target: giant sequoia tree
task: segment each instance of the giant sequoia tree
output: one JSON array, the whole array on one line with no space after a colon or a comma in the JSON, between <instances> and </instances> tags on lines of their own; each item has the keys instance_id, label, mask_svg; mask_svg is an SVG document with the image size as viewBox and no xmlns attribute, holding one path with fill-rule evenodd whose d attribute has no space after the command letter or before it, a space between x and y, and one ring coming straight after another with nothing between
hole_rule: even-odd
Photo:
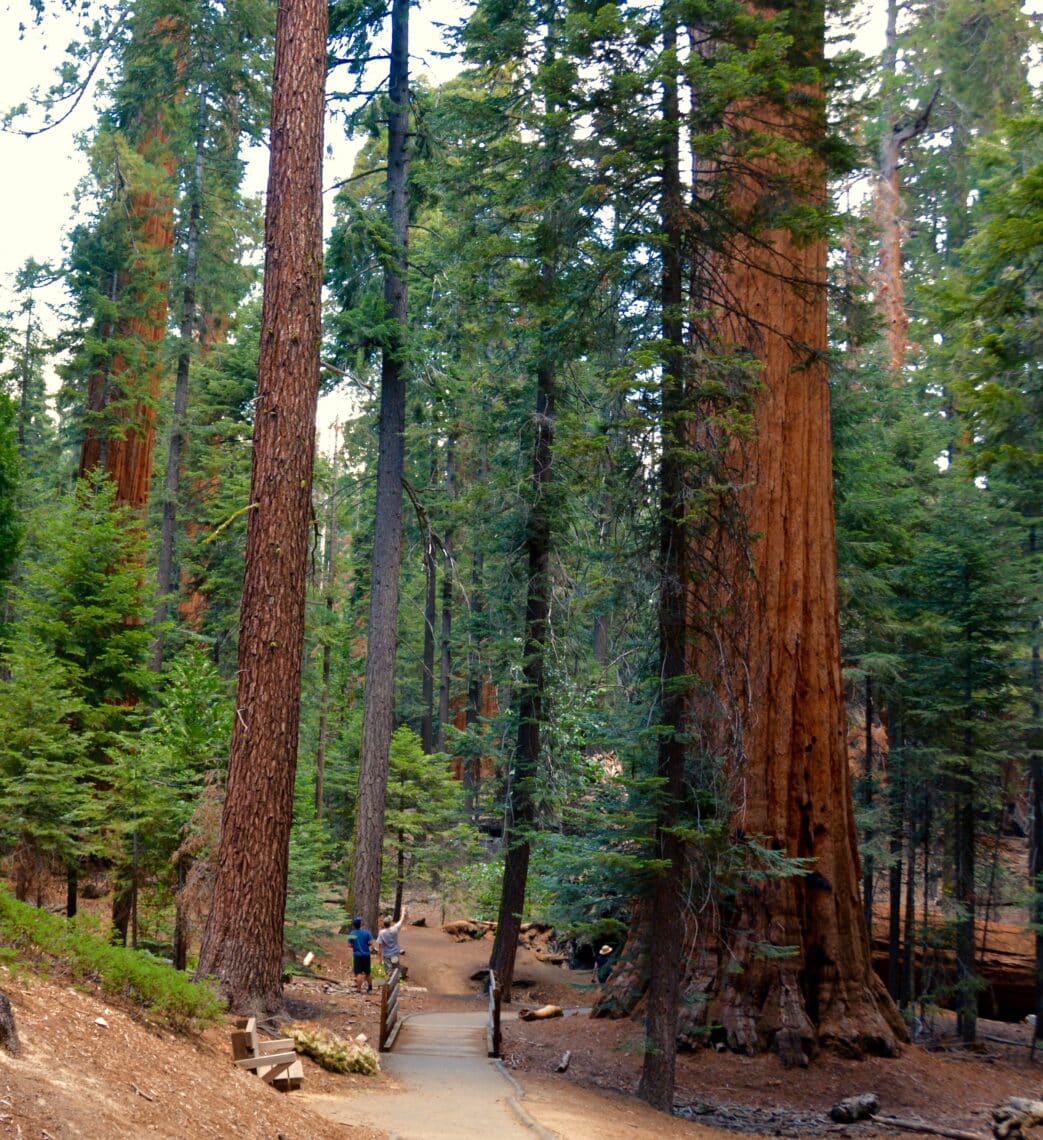
<instances>
[{"instance_id":1,"label":"giant sequoia tree","mask_svg":"<svg viewBox=\"0 0 1043 1140\"><path fill-rule=\"evenodd\" d=\"M314 435L319 377L320 299L322 276L321 174L326 56L326 5L319 0L293 0L279 8L272 96L271 153L266 216L266 265L245 573L241 611L236 708L213 903L200 952L198 975L215 975L233 1008L272 1011L281 1005L282 946L298 729Z\"/></svg>"},{"instance_id":2,"label":"giant sequoia tree","mask_svg":"<svg viewBox=\"0 0 1043 1140\"><path fill-rule=\"evenodd\" d=\"M710 990L713 1019L723 1026L729 1047L747 1052L773 1046L787 1063L804 1063L823 1043L852 1053L893 1051L905 1034L901 1021L872 971L859 895L859 869L845 740L844 706L840 674L826 348L825 235L815 214L825 203L825 169L818 155L825 131L820 82L824 34L823 9L815 0L785 4L792 82L784 105L765 97L732 109L744 130L768 133L776 142L771 156L746 160L731 189L733 212L760 232L736 239L717 259L718 306L710 312L719 346L754 356L762 365L753 443L734 452L734 475L752 542L738 545L729 531L698 539L701 550L739 570L749 558L752 574L722 621L723 666L743 724L741 742L729 741L726 758L733 778L733 835L740 844L753 840L774 852L805 861L809 871L742 885L701 946L689 975L688 991ZM697 613L720 603L696 590L690 602Z\"/></svg>"}]
</instances>

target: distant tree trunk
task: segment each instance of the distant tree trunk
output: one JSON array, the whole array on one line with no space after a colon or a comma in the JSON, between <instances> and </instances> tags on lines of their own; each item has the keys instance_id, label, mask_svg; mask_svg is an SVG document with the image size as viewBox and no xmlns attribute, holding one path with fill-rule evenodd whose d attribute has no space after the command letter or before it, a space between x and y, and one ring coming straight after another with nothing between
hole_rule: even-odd
<instances>
[{"instance_id":1,"label":"distant tree trunk","mask_svg":"<svg viewBox=\"0 0 1043 1140\"><path fill-rule=\"evenodd\" d=\"M481 780L481 756L477 749L475 738L482 716L485 681L481 653L485 608L484 553L477 543L472 554L470 622L467 675L468 682L465 723L470 737L469 745L474 751L466 756L463 774L463 784L467 808L473 823L477 823L479 814L479 796ZM478 477L483 484L488 481L489 467L487 447L483 444L480 449Z\"/></svg>"},{"instance_id":2,"label":"distant tree trunk","mask_svg":"<svg viewBox=\"0 0 1043 1140\"><path fill-rule=\"evenodd\" d=\"M435 624L437 616L437 563L435 555L434 537L429 528L425 539L424 558L425 584L424 631L422 657L422 696L421 740L424 753L430 755L434 750L435 694Z\"/></svg>"},{"instance_id":3,"label":"distant tree trunk","mask_svg":"<svg viewBox=\"0 0 1043 1140\"><path fill-rule=\"evenodd\" d=\"M78 907L78 868L74 863L66 866L66 899L65 912L68 919L75 917Z\"/></svg>"},{"instance_id":4,"label":"distant tree trunk","mask_svg":"<svg viewBox=\"0 0 1043 1140\"><path fill-rule=\"evenodd\" d=\"M664 69L661 119L664 140L661 173L660 225L662 231L661 304L664 353L661 384L661 422L659 574L659 733L657 776L662 783L656 795L655 859L661 864L652 879L649 900L654 944L651 949L643 1065L637 1095L665 1113L672 1111L675 1081L679 988L684 936L682 908L685 850L677 829L683 799L686 752L687 646L685 554L689 544L689 508L686 500L685 467L689 449L684 346L682 235L684 212L680 167L680 108L677 75ZM663 58L674 59L677 48L677 9L669 2L663 8Z\"/></svg>"},{"instance_id":5,"label":"distant tree trunk","mask_svg":"<svg viewBox=\"0 0 1043 1140\"><path fill-rule=\"evenodd\" d=\"M716 961L709 981L697 984L716 995L715 1015L730 1048L747 1053L774 1047L786 1064L804 1064L824 1044L855 1055L868 1051L892 1054L906 1034L900 1017L872 971L860 894L860 871L848 764L840 663L833 511L826 322L826 241L779 229L750 241L738 237L719 262L717 332L721 346L743 346L763 363L753 442L733 456L747 535L760 535L751 545L720 531L699 549L712 558L714 541L733 552L723 560L739 568L752 558L753 581L724 619L725 684L742 706L742 749L731 759L739 791L732 825L737 836L755 836L779 853L808 860L814 874L774 878L739 893L716 936L708 932L703 944ZM824 130L820 91L809 88L780 108L764 102L748 109L751 126L814 146ZM790 18L792 64L821 67L824 41L824 10L817 0L795 0L780 7ZM812 207L825 203L825 170L808 154L797 163L766 159L761 175L775 186L781 174L793 199ZM751 173L736 178L732 208L752 219L763 200L751 159ZM764 946L776 947L782 954L764 954Z\"/></svg>"},{"instance_id":6,"label":"distant tree trunk","mask_svg":"<svg viewBox=\"0 0 1043 1140\"><path fill-rule=\"evenodd\" d=\"M902 983L900 993L900 1004L902 1008L910 1007L915 999L915 956L916 952L915 925L915 901L916 837L912 807L910 813L906 850L907 854L904 949Z\"/></svg>"},{"instance_id":7,"label":"distant tree trunk","mask_svg":"<svg viewBox=\"0 0 1043 1140\"><path fill-rule=\"evenodd\" d=\"M867 675L865 682L865 768L862 792L862 803L868 809L872 808L875 794L875 781L873 765L873 694L872 679ZM874 859L871 852L866 854L863 866L863 906L867 932L871 942L873 929L874 887ZM868 828L866 834L867 843L873 839L873 829Z\"/></svg>"},{"instance_id":8,"label":"distant tree trunk","mask_svg":"<svg viewBox=\"0 0 1043 1140\"><path fill-rule=\"evenodd\" d=\"M962 1039L967 1043L972 1043L976 1037L977 1005L978 1001L977 974L975 967L975 929L976 907L975 878L976 808L974 796L966 788L955 791L953 810L953 845L955 865L954 886L954 898L961 910L956 924L957 936L956 958L957 974L956 1000L958 1024Z\"/></svg>"},{"instance_id":9,"label":"distant tree trunk","mask_svg":"<svg viewBox=\"0 0 1043 1140\"><path fill-rule=\"evenodd\" d=\"M185 448L185 416L188 409L188 381L196 329L196 285L199 273L199 221L202 217L203 171L205 144L207 87L204 82L199 90L198 111L196 115L196 151L191 203L188 212L188 231L185 241L185 282L181 292L181 324L178 351L178 370L174 386L173 412L163 488L163 518L160 531L160 546L156 559L156 636L153 648L152 668L157 674L163 667L164 625L170 609L169 597L173 590L174 539L177 535L178 517L178 490L181 478L181 463Z\"/></svg>"},{"instance_id":10,"label":"distant tree trunk","mask_svg":"<svg viewBox=\"0 0 1043 1140\"><path fill-rule=\"evenodd\" d=\"M108 323L102 332L125 343L125 347L113 353L106 367L89 379L87 401L88 413L80 460L80 476L102 466L115 485L117 502L141 509L148 503L155 441L156 412L163 367L160 349L166 334L168 291L174 244L174 189L175 157L171 150L166 121L168 111L161 101L164 93L156 92L157 103L141 117L146 121L136 150L151 170L154 185L133 190L121 208L126 209L132 226L135 261L110 281L112 298L140 311L122 317L115 327ZM159 21L153 34L169 39L173 28L165 21ZM166 93L171 102L175 93Z\"/></svg>"},{"instance_id":11,"label":"distant tree trunk","mask_svg":"<svg viewBox=\"0 0 1043 1140\"><path fill-rule=\"evenodd\" d=\"M1029 760L1031 812L1029 855L1029 871L1032 883L1032 917L1035 929L1034 940L1036 970L1034 1007L1036 1018L1033 1044L1043 1039L1043 891L1040 876L1043 871L1043 669L1040 645L1041 622L1038 614L1032 614L1030 688ZM1028 535L1028 557L1034 561L1038 553L1037 529L1035 525L1030 525Z\"/></svg>"},{"instance_id":12,"label":"distant tree trunk","mask_svg":"<svg viewBox=\"0 0 1043 1140\"><path fill-rule=\"evenodd\" d=\"M894 789L889 853L891 862L888 875L889 889L888 990L895 1002L900 999L901 957L901 915L903 870L902 857L904 836L903 831L905 801L902 786ZM904 785L904 774L891 777L897 779Z\"/></svg>"},{"instance_id":13,"label":"distant tree trunk","mask_svg":"<svg viewBox=\"0 0 1043 1140\"><path fill-rule=\"evenodd\" d=\"M189 858L186 854L178 854L176 864L175 918L172 942L172 963L175 969L183 971L187 969L187 962L189 938L188 919L186 912L182 893L187 881Z\"/></svg>"},{"instance_id":14,"label":"distant tree trunk","mask_svg":"<svg viewBox=\"0 0 1043 1140\"><path fill-rule=\"evenodd\" d=\"M373 930L378 916L383 857L383 843L390 746L394 717L394 699L401 551L406 379L404 344L408 318L407 268L408 248L409 99L408 0L393 0L391 15L391 57L389 87L387 211L395 245L394 262L385 268L384 295L386 321L392 330L382 356L376 520L370 587L371 591L361 755L355 833L354 873L349 893L355 910Z\"/></svg>"},{"instance_id":15,"label":"distant tree trunk","mask_svg":"<svg viewBox=\"0 0 1043 1140\"><path fill-rule=\"evenodd\" d=\"M322 269L322 165L327 9L322 0L286 0L278 9L272 94L271 151L266 213L266 259L245 573L241 609L236 706L212 905L201 947L197 977L215 976L233 1011L269 1014L281 1007L283 929L298 736L304 615L319 358Z\"/></svg>"},{"instance_id":16,"label":"distant tree trunk","mask_svg":"<svg viewBox=\"0 0 1043 1140\"><path fill-rule=\"evenodd\" d=\"M437 752L444 753L446 749L446 730L450 720L450 689L452 678L452 638L454 597L453 584L454 577L453 542L453 533L451 529L446 532L443 547L439 667ZM456 438L454 429L449 436L446 456L445 485L447 497L451 503L455 498L455 472Z\"/></svg>"},{"instance_id":17,"label":"distant tree trunk","mask_svg":"<svg viewBox=\"0 0 1043 1140\"><path fill-rule=\"evenodd\" d=\"M556 376L553 364L545 360L537 366L536 429L532 475L532 501L526 530L527 576L526 626L523 656L523 680L518 689L518 734L513 769L508 789L504 872L496 933L490 961L506 1002L510 1002L518 939L523 914L531 846L529 833L535 821L534 786L539 767L542 729L546 719L545 701L545 662L550 610L551 507L549 486L553 478L553 450ZM545 280L551 271L544 269Z\"/></svg>"},{"instance_id":18,"label":"distant tree trunk","mask_svg":"<svg viewBox=\"0 0 1043 1140\"><path fill-rule=\"evenodd\" d=\"M316 818L323 819L325 812L325 785L326 763L329 742L332 664L332 622L335 606L335 585L336 581L338 529L337 524L337 485L339 478L339 452L335 443L332 465L332 483L328 506L324 553L324 587L327 628L322 647L322 669L314 799Z\"/></svg>"},{"instance_id":19,"label":"distant tree trunk","mask_svg":"<svg viewBox=\"0 0 1043 1140\"><path fill-rule=\"evenodd\" d=\"M208 88L204 83L199 90L196 130L194 173L185 248L185 267L182 294L182 309L172 418L165 476L160 540L157 561L157 608L155 616L156 631L151 666L154 672L160 672L163 664L165 637L163 626L169 614L169 598L174 588L174 553L177 523L179 491L185 442L185 420L188 404L190 369L196 325L196 290L198 274Z\"/></svg>"},{"instance_id":20,"label":"distant tree trunk","mask_svg":"<svg viewBox=\"0 0 1043 1140\"><path fill-rule=\"evenodd\" d=\"M899 161L906 144L925 130L938 90L912 121L895 121L897 112L890 100L885 101L883 112L885 119L878 156L878 173L875 211L880 240L880 249L875 284L876 302L883 318L889 366L895 373L903 367L908 349L908 333L909 319L904 300L903 251L905 228ZM898 0L888 0L884 69L893 80L897 69L897 38Z\"/></svg>"}]
</instances>

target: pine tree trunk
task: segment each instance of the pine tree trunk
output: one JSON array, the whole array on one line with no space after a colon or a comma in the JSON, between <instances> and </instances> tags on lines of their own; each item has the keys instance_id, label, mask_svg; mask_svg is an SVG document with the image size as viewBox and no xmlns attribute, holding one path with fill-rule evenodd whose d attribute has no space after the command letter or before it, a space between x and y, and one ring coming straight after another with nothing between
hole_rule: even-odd
<instances>
[{"instance_id":1,"label":"pine tree trunk","mask_svg":"<svg viewBox=\"0 0 1043 1140\"><path fill-rule=\"evenodd\" d=\"M975 880L976 808L973 794L965 787L955 792L953 811L953 845L955 865L954 886L954 898L961 910L956 922L957 941L956 952L957 983L956 992L957 1020L962 1039L967 1043L972 1043L976 1037L978 993L975 960L975 935L976 903Z\"/></svg>"},{"instance_id":2,"label":"pine tree trunk","mask_svg":"<svg viewBox=\"0 0 1043 1140\"><path fill-rule=\"evenodd\" d=\"M438 700L438 728L435 747L440 754L446 751L446 731L450 721L450 689L452 678L453 579L454 575L454 556L453 533L451 529L445 535L443 551ZM455 499L455 476L456 436L453 430L449 435L446 456L445 485L447 498L451 504Z\"/></svg>"},{"instance_id":3,"label":"pine tree trunk","mask_svg":"<svg viewBox=\"0 0 1043 1140\"><path fill-rule=\"evenodd\" d=\"M390 744L393 726L401 548L406 384L404 342L408 319L407 275L409 139L408 0L393 0L391 18L391 64L389 86L387 213L394 238L396 264L386 267L384 293L386 323L391 330L382 358L376 520L370 587L371 591L361 755L355 834L354 870L350 893L356 910L373 930L378 917Z\"/></svg>"},{"instance_id":4,"label":"pine tree trunk","mask_svg":"<svg viewBox=\"0 0 1043 1140\"><path fill-rule=\"evenodd\" d=\"M480 637L473 628L482 621L484 610L484 553L476 548L472 558L471 593L471 619L472 631L469 638L468 673L468 685L465 724L471 735L477 732L481 717L483 678L480 650ZM476 751L466 758L463 775L463 786L469 813L473 822L477 822L481 764L479 755Z\"/></svg>"},{"instance_id":5,"label":"pine tree trunk","mask_svg":"<svg viewBox=\"0 0 1043 1140\"><path fill-rule=\"evenodd\" d=\"M438 726L435 744L438 753L444 753L446 749L446 729L450 721L450 690L452 675L453 580L453 541L451 536L446 536L442 568L440 627L438 705Z\"/></svg>"},{"instance_id":6,"label":"pine tree trunk","mask_svg":"<svg viewBox=\"0 0 1043 1140\"><path fill-rule=\"evenodd\" d=\"M1029 871L1032 881L1032 916L1035 929L1034 937L1036 970L1034 1049L1036 1041L1043 1040L1043 890L1039 876L1043 871L1043 664L1041 660L1040 639L1041 623L1039 617L1033 613L1031 657L1031 669L1029 762L1031 807L1032 813L1029 852ZM1029 525L1028 550L1030 558L1034 560L1038 552L1036 525Z\"/></svg>"},{"instance_id":7,"label":"pine tree trunk","mask_svg":"<svg viewBox=\"0 0 1043 1140\"><path fill-rule=\"evenodd\" d=\"M76 916L78 908L78 868L75 864L71 864L66 867L66 896L65 913L68 920Z\"/></svg>"},{"instance_id":8,"label":"pine tree trunk","mask_svg":"<svg viewBox=\"0 0 1043 1140\"><path fill-rule=\"evenodd\" d=\"M872 679L867 675L865 682L865 768L862 792L862 804L868 809L872 808L875 796L875 781L873 765L873 698ZM866 855L863 868L863 905L866 929L871 941L873 926L874 891L874 859L871 853ZM873 837L872 830L867 830L866 841L870 842Z\"/></svg>"},{"instance_id":9,"label":"pine tree trunk","mask_svg":"<svg viewBox=\"0 0 1043 1140\"><path fill-rule=\"evenodd\" d=\"M730 256L720 258L719 343L745 346L764 364L756 404L754 440L734 459L748 535L761 536L737 549L727 534L717 536L737 568L752 558L753 584L745 589L722 636L730 694L738 694L743 722L742 754L733 754L736 803L732 827L737 836L756 836L779 853L812 861L813 875L776 878L739 894L719 933L724 945L717 947L716 1014L730 1048L747 1053L774 1047L786 1064L804 1064L823 1044L856 1056L867 1051L892 1054L906 1034L901 1019L872 971L862 905L840 669L826 333L826 242L777 230L756 240L735 239ZM782 108L759 103L750 125L814 144L824 130L819 91L808 90ZM821 66L824 36L821 5L797 0L782 6L794 34L791 62ZM825 171L807 157L782 169L763 159L769 185L782 173L792 197L813 207L825 202ZM736 179L732 208L752 219L762 198L752 174Z\"/></svg>"},{"instance_id":10,"label":"pine tree trunk","mask_svg":"<svg viewBox=\"0 0 1043 1140\"><path fill-rule=\"evenodd\" d=\"M525 538L528 576L523 676L518 692L518 734L513 773L509 784L503 882L496 932L490 963L506 1002L510 1002L516 952L523 912L531 847L528 834L534 822L534 785L539 769L542 728L545 722L545 656L549 625L550 603L551 507L549 487L553 477L553 443L555 404L555 373L553 365L545 361L537 368L536 427L532 477L532 500Z\"/></svg>"},{"instance_id":11,"label":"pine tree trunk","mask_svg":"<svg viewBox=\"0 0 1043 1140\"><path fill-rule=\"evenodd\" d=\"M176 870L175 917L172 944L172 963L175 969L183 971L187 968L189 934L188 919L182 893L186 885L189 865L189 856L180 853L177 857Z\"/></svg>"},{"instance_id":12,"label":"pine tree trunk","mask_svg":"<svg viewBox=\"0 0 1043 1140\"><path fill-rule=\"evenodd\" d=\"M322 263L322 162L327 12L322 0L287 0L278 10L272 95L271 152L266 211L266 261L245 573L241 609L236 706L212 905L201 947L197 977L215 976L233 1011L268 1015L281 1007L283 931L300 707L300 686L319 358Z\"/></svg>"},{"instance_id":13,"label":"pine tree trunk","mask_svg":"<svg viewBox=\"0 0 1043 1140\"><path fill-rule=\"evenodd\" d=\"M893 823L889 849L891 860L888 877L889 883L888 991L896 1002L900 998L901 952L901 912L903 867L902 862L903 838L900 813ZM902 801L901 796L896 796L897 802L895 806L897 812L901 813Z\"/></svg>"},{"instance_id":14,"label":"pine tree trunk","mask_svg":"<svg viewBox=\"0 0 1043 1140\"><path fill-rule=\"evenodd\" d=\"M324 575L325 608L327 627L322 649L322 669L314 799L316 819L322 819L325 814L325 786L326 762L329 743L332 664L332 623L335 607L335 590L337 567L338 520L337 515L337 485L339 477L339 451L335 444L332 466L332 484L329 499L324 550Z\"/></svg>"},{"instance_id":15,"label":"pine tree trunk","mask_svg":"<svg viewBox=\"0 0 1043 1140\"><path fill-rule=\"evenodd\" d=\"M906 849L907 854L905 909L904 951L902 981L899 997L901 1008L910 1007L915 999L915 892L916 840L913 814L910 809L910 815Z\"/></svg>"},{"instance_id":16,"label":"pine tree trunk","mask_svg":"<svg viewBox=\"0 0 1043 1140\"><path fill-rule=\"evenodd\" d=\"M680 172L680 108L676 73L663 73L662 120L665 141L662 160L660 218L662 233L661 305L664 352L662 375L662 454L660 464L659 633L659 741L656 773L661 783L656 800L655 856L660 868L653 875L650 894L651 925L655 940L651 948L643 1065L637 1094L654 1107L667 1112L672 1110L675 1080L680 968L683 958L682 894L684 879L684 845L676 830L683 798L686 752L685 719L687 656L685 552L688 546L688 514L684 469L689 444L684 376L685 369L681 225L684 211ZM673 3L663 9L663 55L672 60L677 50L677 13Z\"/></svg>"},{"instance_id":17,"label":"pine tree trunk","mask_svg":"<svg viewBox=\"0 0 1043 1140\"><path fill-rule=\"evenodd\" d=\"M435 694L435 625L437 614L437 565L435 555L433 535L429 533L425 540L424 566L425 582L424 633L422 656L422 695L421 740L424 753L430 755L434 750Z\"/></svg>"}]
</instances>

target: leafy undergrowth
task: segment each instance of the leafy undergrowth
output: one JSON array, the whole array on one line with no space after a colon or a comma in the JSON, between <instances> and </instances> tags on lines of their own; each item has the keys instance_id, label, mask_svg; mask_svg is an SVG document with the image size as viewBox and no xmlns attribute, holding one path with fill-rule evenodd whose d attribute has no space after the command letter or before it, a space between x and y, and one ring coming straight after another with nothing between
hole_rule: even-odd
<instances>
[{"instance_id":1,"label":"leafy undergrowth","mask_svg":"<svg viewBox=\"0 0 1043 1140\"><path fill-rule=\"evenodd\" d=\"M208 986L190 981L183 973L147 954L110 943L93 927L89 917L67 920L42 909L16 901L7 890L0 887L0 960L15 970L31 960L38 973L61 967L68 970L77 981L95 984L103 993L135 1003L171 1029L196 1031L218 1020L226 1012L223 1003Z\"/></svg>"}]
</instances>

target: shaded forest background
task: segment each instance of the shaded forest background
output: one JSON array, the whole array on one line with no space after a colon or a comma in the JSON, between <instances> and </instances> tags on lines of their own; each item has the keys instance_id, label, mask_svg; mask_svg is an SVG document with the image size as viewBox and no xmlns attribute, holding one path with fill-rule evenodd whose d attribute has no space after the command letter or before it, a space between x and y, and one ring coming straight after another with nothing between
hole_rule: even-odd
<instances>
[{"instance_id":1,"label":"shaded forest background","mask_svg":"<svg viewBox=\"0 0 1043 1140\"><path fill-rule=\"evenodd\" d=\"M733 822L744 795L743 742L756 738L734 663L758 670L745 642L756 591L738 587L783 519L747 510L748 456L766 453L774 425L758 415L774 337L790 353L789 380L828 364L841 661L861 865L861 926L888 930L883 975L894 1002L955 1004L972 1039L991 923L1043 923L1035 876L1043 840L1039 580L1041 424L1039 271L1043 252L1043 122L1035 76L1037 21L1006 0L889 5L883 52L868 58L849 48L858 12L831 11L828 63L803 42L808 5L503 3L481 0L452 36L463 70L437 89L410 81L385 28L405 6L331 4L325 130L365 138L353 175L339 186L325 249L321 387L353 395L329 452L318 457L310 502L299 725L286 889L285 949L300 954L331 928L331 893L376 921L376 898L360 897L357 842L369 754L388 767L376 893L397 911L405 891L429 892L478 917L551 922L582 959L603 941L627 950L604 997L608 1013L634 1009L665 865L684 900L673 961L698 974L705 938L772 883L798 881L807 926L814 892L835 891L830 872L800 856L802 836L747 834ZM142 0L127 11L91 7L60 71L9 117L9 129L62 129L62 116L101 75L97 122L80 142L90 160L61 264L25 263L0 334L0 573L4 574L0 712L0 857L15 896L37 902L60 876L72 918L82 892L111 892L114 936L193 966L213 892L235 696L255 425L262 319L262 207L244 192L244 146L267 135L275 11L266 3ZM821 284L800 252L822 246L830 341L821 347L786 322ZM755 935L750 961L808 960L808 948ZM760 310L744 287L760 271L785 286ZM776 1045L779 1027L728 1031L732 1046ZM680 1019L689 1040L714 1035L714 1008ZM377 476L395 439L399 474L380 505ZM60 279L61 311L44 321L40 291ZM834 620L812 600L800 636ZM513 951L493 954L509 985ZM805 497L829 504L823 476ZM524 905L500 904L520 880Z\"/></svg>"}]
</instances>

